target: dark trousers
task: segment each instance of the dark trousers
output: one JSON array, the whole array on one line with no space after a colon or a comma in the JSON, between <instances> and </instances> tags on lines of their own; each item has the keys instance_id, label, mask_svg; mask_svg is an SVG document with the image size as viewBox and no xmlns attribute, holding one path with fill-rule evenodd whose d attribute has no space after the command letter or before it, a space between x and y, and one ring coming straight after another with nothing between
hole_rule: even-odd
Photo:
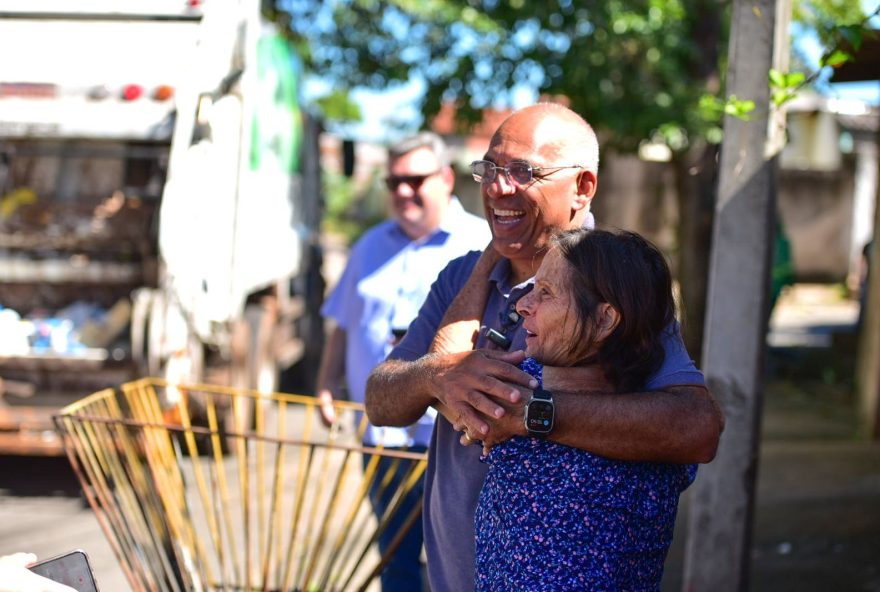
<instances>
[{"instance_id":1,"label":"dark trousers","mask_svg":"<svg viewBox=\"0 0 880 592\"><path fill-rule=\"evenodd\" d=\"M423 541L422 520L418 519L412 526L381 574L382 592L421 592L424 588L420 558ZM379 461L376 475L370 487L370 498L376 518L380 520L386 509L393 501L394 494L402 481L408 477L411 461L401 460L398 464L390 483L383 488L382 484L385 473L394 470L394 458L384 457ZM390 547L398 531L413 510L421 501L424 489L424 475L422 475L395 512L388 526L380 535L378 543L382 555ZM425 452L426 446L414 446L406 449L396 448L385 448L389 450L406 450L412 452ZM363 461L365 470L369 463L371 456L365 454Z\"/></svg>"}]
</instances>

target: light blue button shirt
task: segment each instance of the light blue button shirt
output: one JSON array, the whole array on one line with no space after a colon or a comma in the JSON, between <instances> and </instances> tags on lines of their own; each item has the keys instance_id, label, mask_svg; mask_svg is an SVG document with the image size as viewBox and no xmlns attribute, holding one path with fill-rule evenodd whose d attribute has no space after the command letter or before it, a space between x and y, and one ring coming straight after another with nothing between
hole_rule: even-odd
<instances>
[{"instance_id":1,"label":"light blue button shirt","mask_svg":"<svg viewBox=\"0 0 880 592\"><path fill-rule=\"evenodd\" d=\"M363 403L368 375L375 366L384 360L392 348L392 329L405 329L416 316L438 274L450 260L473 250L482 250L490 241L491 235L486 221L465 211L458 200L454 197L438 230L422 240L413 241L405 234L396 221L386 221L368 230L352 248L347 265L339 281L322 308L322 315L333 319L346 333L346 378L351 400ZM368 427L363 441L369 445L382 444L396 447L429 444L435 412L430 409L417 423L408 428Z\"/></svg>"}]
</instances>

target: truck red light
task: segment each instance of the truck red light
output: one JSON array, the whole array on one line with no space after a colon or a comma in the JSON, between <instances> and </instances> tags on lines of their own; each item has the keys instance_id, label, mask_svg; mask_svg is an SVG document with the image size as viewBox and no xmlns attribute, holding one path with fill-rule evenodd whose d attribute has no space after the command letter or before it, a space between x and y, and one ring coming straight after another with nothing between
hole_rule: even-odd
<instances>
[{"instance_id":1,"label":"truck red light","mask_svg":"<svg viewBox=\"0 0 880 592\"><path fill-rule=\"evenodd\" d=\"M143 87L139 85L133 84L128 84L123 89L122 96L124 100L129 101L133 101L139 98L143 95Z\"/></svg>"}]
</instances>

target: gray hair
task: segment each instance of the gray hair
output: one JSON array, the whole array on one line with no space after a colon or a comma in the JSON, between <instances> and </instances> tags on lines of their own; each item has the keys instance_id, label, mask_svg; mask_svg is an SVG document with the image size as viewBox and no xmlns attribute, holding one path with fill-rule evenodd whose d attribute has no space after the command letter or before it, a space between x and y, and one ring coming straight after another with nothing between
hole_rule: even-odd
<instances>
[{"instance_id":1,"label":"gray hair","mask_svg":"<svg viewBox=\"0 0 880 592\"><path fill-rule=\"evenodd\" d=\"M449 166L451 162L451 157L447 146L442 137L435 133L428 131L424 131L395 143L390 146L388 150L390 160L394 160L420 148L428 148L436 157L441 167Z\"/></svg>"}]
</instances>

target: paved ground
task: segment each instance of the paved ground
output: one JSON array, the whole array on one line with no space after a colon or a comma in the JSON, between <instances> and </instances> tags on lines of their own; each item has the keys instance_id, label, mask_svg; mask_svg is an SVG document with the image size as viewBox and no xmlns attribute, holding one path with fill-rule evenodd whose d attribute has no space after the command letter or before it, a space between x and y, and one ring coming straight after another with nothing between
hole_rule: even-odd
<instances>
[{"instance_id":1,"label":"paved ground","mask_svg":"<svg viewBox=\"0 0 880 592\"><path fill-rule=\"evenodd\" d=\"M773 348L769 357L752 556L751 591L846 592L880 592L880 444L859 442L855 437L852 389L852 327L856 311L852 304L838 299L827 290L805 287L785 295L774 317ZM43 459L0 458L0 553L26 549L46 556L77 547L86 549L92 558L102 592L125 592L129 589L94 518L79 497L76 481L63 461ZM680 590L684 527L680 526L667 566L663 590L669 592ZM687 518L687 494L682 501L681 520Z\"/></svg>"},{"instance_id":2,"label":"paved ground","mask_svg":"<svg viewBox=\"0 0 880 592\"><path fill-rule=\"evenodd\" d=\"M754 592L860 592L880 591L880 442L866 443L856 437L852 376L857 306L824 287L802 286L785 294L773 316L764 407L753 541L750 589ZM668 561L663 592L680 591L684 527L688 498L685 494L680 511L679 533Z\"/></svg>"},{"instance_id":3,"label":"paved ground","mask_svg":"<svg viewBox=\"0 0 880 592\"><path fill-rule=\"evenodd\" d=\"M128 592L130 588L94 515L80 494L78 483L65 458L38 458L0 457L0 554L21 551L35 552L42 559L77 548L85 550L89 555L101 592Z\"/></svg>"}]
</instances>

